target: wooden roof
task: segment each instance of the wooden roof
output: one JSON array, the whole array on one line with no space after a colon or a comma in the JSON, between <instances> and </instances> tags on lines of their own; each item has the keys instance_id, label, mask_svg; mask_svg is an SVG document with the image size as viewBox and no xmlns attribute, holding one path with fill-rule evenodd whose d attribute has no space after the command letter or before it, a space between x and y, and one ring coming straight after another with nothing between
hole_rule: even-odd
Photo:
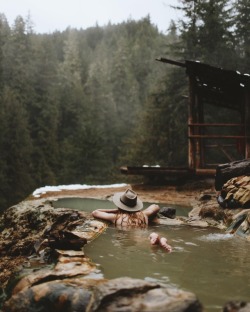
<instances>
[{"instance_id":1,"label":"wooden roof","mask_svg":"<svg viewBox=\"0 0 250 312\"><path fill-rule=\"evenodd\" d=\"M228 108L237 110L241 110L239 98L240 99L243 97L246 91L250 91L250 74L242 74L237 71L224 69L217 67L212 66L198 61L193 61L187 60L183 63L164 58L160 58L156 60L162 62L183 67L185 67L187 75L195 82L195 87L197 94L202 95L202 97L206 99L206 101L217 106L223 106Z\"/></svg>"},{"instance_id":2,"label":"wooden roof","mask_svg":"<svg viewBox=\"0 0 250 312\"><path fill-rule=\"evenodd\" d=\"M223 152L222 155L229 157L230 153L225 149L229 147L238 151L239 145L241 143L240 157L250 158L250 137L249 133L250 115L250 74L242 74L237 71L224 69L196 61L187 60L183 62L180 62L164 58L159 58L158 61L174 65L185 68L189 81L189 116L187 121L188 131L188 168L150 167L137 167L129 166L120 168L122 174L127 174L142 175L151 177L158 176L186 177L203 175L214 176L216 164L212 164L206 161L207 155L205 148L212 147ZM222 107L239 112L241 117L241 122L236 124L214 123L205 123L203 107L206 103L220 107ZM205 133L205 128L210 127L221 128L221 127L235 128L237 133L233 135L225 134L227 135ZM209 144L205 141L209 139L219 140L219 143L214 142ZM238 132L239 125L243 133L239 134ZM231 140L235 140L233 145Z\"/></svg>"}]
</instances>

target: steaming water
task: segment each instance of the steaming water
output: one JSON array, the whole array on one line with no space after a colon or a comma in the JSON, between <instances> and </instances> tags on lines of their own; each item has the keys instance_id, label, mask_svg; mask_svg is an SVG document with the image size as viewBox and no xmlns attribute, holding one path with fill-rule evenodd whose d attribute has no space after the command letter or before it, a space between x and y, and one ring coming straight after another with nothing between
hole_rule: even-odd
<instances>
[{"instance_id":1,"label":"steaming water","mask_svg":"<svg viewBox=\"0 0 250 312\"><path fill-rule=\"evenodd\" d=\"M206 229L183 226L152 226L145 230L138 229L125 231L110 227L101 235L91 243L85 247L85 254L98 264L99 272L101 276L109 279L124 276L144 279L150 281L160 281L187 291L194 292L204 306L207 312L221 311L224 304L230 300L243 300L250 301L250 271L249 242L242 239L215 229ZM169 254L159 247L150 245L148 238L149 234L154 231L167 238L173 248L173 252ZM92 200L93 207L88 207L89 211L100 207L97 205L102 205L101 201ZM108 202L108 207L113 207L113 204ZM187 208L183 208L177 213L183 215L181 211Z\"/></svg>"}]
</instances>

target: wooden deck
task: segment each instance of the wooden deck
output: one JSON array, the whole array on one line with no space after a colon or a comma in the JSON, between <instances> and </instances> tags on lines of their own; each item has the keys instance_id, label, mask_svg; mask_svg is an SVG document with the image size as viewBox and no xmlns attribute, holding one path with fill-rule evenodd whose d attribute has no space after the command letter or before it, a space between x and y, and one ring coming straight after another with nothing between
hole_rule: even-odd
<instances>
[{"instance_id":1,"label":"wooden deck","mask_svg":"<svg viewBox=\"0 0 250 312\"><path fill-rule=\"evenodd\" d=\"M159 167L147 166L149 167L143 166L124 166L120 168L120 170L122 174L133 175L156 176L163 176L175 178L190 178L196 176L205 176L214 177L215 175L215 169L197 169L195 170L187 168L173 167Z\"/></svg>"}]
</instances>

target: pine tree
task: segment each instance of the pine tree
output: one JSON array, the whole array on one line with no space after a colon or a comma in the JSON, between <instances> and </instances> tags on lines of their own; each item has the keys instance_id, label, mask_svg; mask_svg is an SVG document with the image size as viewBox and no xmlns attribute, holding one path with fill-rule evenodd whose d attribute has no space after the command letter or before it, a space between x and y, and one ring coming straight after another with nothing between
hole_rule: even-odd
<instances>
[{"instance_id":1,"label":"pine tree","mask_svg":"<svg viewBox=\"0 0 250 312\"><path fill-rule=\"evenodd\" d=\"M2 90L4 83L3 71L4 61L4 47L9 38L10 34L10 28L8 24L8 22L4 14L0 14L0 94Z\"/></svg>"},{"instance_id":2,"label":"pine tree","mask_svg":"<svg viewBox=\"0 0 250 312\"><path fill-rule=\"evenodd\" d=\"M219 67L231 67L235 68L236 64L235 59L235 44L232 29L233 25L232 10L232 5L226 0L178 0L182 4L176 9L183 10L184 17L179 28L180 32L180 36L182 44L180 45L179 54L184 59L201 61Z\"/></svg>"},{"instance_id":3,"label":"pine tree","mask_svg":"<svg viewBox=\"0 0 250 312\"><path fill-rule=\"evenodd\" d=\"M187 141L186 139L187 103L183 96L186 92L185 87L185 73L180 69L173 68L169 74L169 72L150 96L144 111L133 138L129 142L129 153L125 155L124 160L128 161L130 165L148 165L153 166L157 165L166 166L178 166L185 167L187 164Z\"/></svg>"},{"instance_id":4,"label":"pine tree","mask_svg":"<svg viewBox=\"0 0 250 312\"><path fill-rule=\"evenodd\" d=\"M60 63L59 68L59 76L60 88L58 89L60 94L59 101L59 109L60 111L58 129L58 136L60 144L60 159L59 157L60 167L58 177L63 183L71 183L75 182L78 176L78 170L74 163L74 157L78 159L79 147L79 143L75 139L81 126L82 121L87 110L85 103L85 99L81 77L79 48L78 43L78 35L76 30L68 28L67 31L67 37L64 44L63 55L63 62Z\"/></svg>"},{"instance_id":5,"label":"pine tree","mask_svg":"<svg viewBox=\"0 0 250 312\"><path fill-rule=\"evenodd\" d=\"M4 173L6 179L4 185L4 196L8 199L8 203L13 203L30 194L34 188L35 185L32 173L33 172L32 163L32 148L30 136L28 128L28 122L27 113L23 104L20 102L19 97L14 91L7 87L6 87L3 93L2 100L4 104L2 113L5 121L5 127L2 134L3 136L1 140L2 145L1 148L1 158L4 163Z\"/></svg>"},{"instance_id":6,"label":"pine tree","mask_svg":"<svg viewBox=\"0 0 250 312\"><path fill-rule=\"evenodd\" d=\"M243 72L248 73L250 72L250 2L247 0L236 0L235 3L235 24L236 28L235 32L237 43L237 50L240 61L239 66L239 70Z\"/></svg>"},{"instance_id":7,"label":"pine tree","mask_svg":"<svg viewBox=\"0 0 250 312\"><path fill-rule=\"evenodd\" d=\"M200 61L203 61L211 65L227 68L236 69L236 61L235 48L234 38L231 30L233 25L232 14L232 8L228 4L228 0L204 0L200 2L199 12L199 16L200 24L198 30L199 45L201 52L201 57Z\"/></svg>"},{"instance_id":8,"label":"pine tree","mask_svg":"<svg viewBox=\"0 0 250 312\"><path fill-rule=\"evenodd\" d=\"M39 37L35 36L32 37L33 53L33 57L31 61L33 71L32 75L34 78L32 82L32 86L34 90L34 96L29 106L29 126L31 130L33 145L33 164L35 172L36 182L38 186L47 184L51 185L56 184L59 158L58 133L59 114L58 93L58 75L57 77L58 63L56 57L55 49L51 36L44 35Z\"/></svg>"},{"instance_id":9,"label":"pine tree","mask_svg":"<svg viewBox=\"0 0 250 312\"><path fill-rule=\"evenodd\" d=\"M152 25L149 16L137 22L132 20L117 25L97 26L85 31L68 28L66 31L43 35L35 34L30 17L26 19L18 16L12 28L8 28L5 19L1 19L0 28L1 54L0 65L1 72L0 79L0 147L3 152L0 156L0 182L3 182L0 191L2 202L8 203L10 194L12 194L11 202L27 194L33 188L48 184L81 183L102 183L115 182L122 162L121 156L127 151L131 152L125 144L131 137L145 108L149 93L157 84L158 78L163 76L166 68L154 60L162 53L164 40L167 44L172 40L162 34ZM171 96L166 102L167 92L160 87L162 112L170 113L168 105L173 105L171 97L176 101L173 85L168 81L168 88L171 88ZM149 148L145 148L157 161L172 162L171 155L166 158L160 143L157 150L160 157ZM161 135L161 142L166 142L157 125L154 130L150 123L142 127L143 135L152 130L152 134ZM167 119L156 109L153 115L161 127L166 127ZM174 146L174 136L172 135L166 144L169 148ZM176 122L182 118L176 114L170 117ZM25 185L18 186L22 178ZM170 122L171 128L176 124ZM154 142L148 141L155 147ZM175 75L172 79L178 79ZM140 157L136 161L141 162Z\"/></svg>"},{"instance_id":10,"label":"pine tree","mask_svg":"<svg viewBox=\"0 0 250 312\"><path fill-rule=\"evenodd\" d=\"M198 34L199 20L200 2L203 0L179 0L181 6L175 7L177 9L183 11L184 16L180 23L179 29L180 31L180 36L182 43L179 48L180 52L179 53L183 59L195 60L199 60L201 57Z\"/></svg>"}]
</instances>

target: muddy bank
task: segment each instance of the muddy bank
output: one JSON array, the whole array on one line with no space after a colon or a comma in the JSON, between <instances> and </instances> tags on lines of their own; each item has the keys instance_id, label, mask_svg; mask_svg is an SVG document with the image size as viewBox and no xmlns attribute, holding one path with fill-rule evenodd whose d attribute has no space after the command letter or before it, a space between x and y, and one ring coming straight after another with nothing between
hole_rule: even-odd
<instances>
[{"instance_id":1,"label":"muddy bank","mask_svg":"<svg viewBox=\"0 0 250 312\"><path fill-rule=\"evenodd\" d=\"M128 188L132 189L137 193L139 198L144 202L151 203L159 203L169 205L169 206L174 205L185 207L192 210L189 214L188 220L183 220L190 225L203 227L212 226L222 229L224 229L227 224L231 222L234 212L221 209L217 201L217 192L214 186L214 179L210 178L211 179L203 179L191 180L181 185L169 185L157 186L138 184L125 185L121 187L115 187L99 188L95 187L87 189L69 190L61 190L58 192L53 192L49 191L43 194L39 194L39 198L42 199L53 200L61 198L70 197L89 198L111 200L114 193L124 191ZM167 220L161 220L162 225L163 224L175 225L184 223L179 220L175 221ZM30 199L35 199L31 195Z\"/></svg>"},{"instance_id":2,"label":"muddy bank","mask_svg":"<svg viewBox=\"0 0 250 312\"><path fill-rule=\"evenodd\" d=\"M153 203L162 203L192 207L197 201L203 193L208 193L215 196L216 192L214 186L214 179L207 179L205 180L190 181L180 186L171 185L159 186L154 186L139 184L129 184L126 186L118 187L96 188L95 187L87 189L69 190L64 190L53 192L50 191L43 194L39 194L39 198L45 198L49 199L65 197L80 197L84 198L107 199L111 198L115 192L119 192L124 191L128 188L132 188L137 193L141 200L146 202ZM36 199L31 195L29 199Z\"/></svg>"}]
</instances>

